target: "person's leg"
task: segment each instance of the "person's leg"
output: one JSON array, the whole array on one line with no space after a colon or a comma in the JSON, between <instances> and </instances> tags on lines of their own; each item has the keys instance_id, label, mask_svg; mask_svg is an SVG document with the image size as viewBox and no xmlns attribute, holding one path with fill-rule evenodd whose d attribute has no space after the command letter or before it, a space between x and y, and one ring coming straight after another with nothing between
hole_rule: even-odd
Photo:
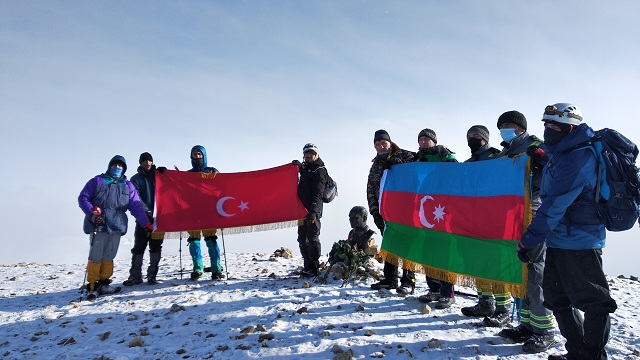
<instances>
[{"instance_id":1,"label":"person's leg","mask_svg":"<svg viewBox=\"0 0 640 360\"><path fill-rule=\"evenodd\" d=\"M147 271L147 280L149 284L153 284L158 283L156 279L159 268L159 263L161 258L161 254L163 241L162 239L157 240L153 239L149 240L149 253L150 257L149 264Z\"/></svg>"},{"instance_id":2,"label":"person's leg","mask_svg":"<svg viewBox=\"0 0 640 360\"><path fill-rule=\"evenodd\" d=\"M211 270L212 274L221 274L222 270L220 258L220 251L219 246L217 242L217 236L213 235L214 236L205 236L205 243L207 247L211 265Z\"/></svg>"},{"instance_id":3,"label":"person's leg","mask_svg":"<svg viewBox=\"0 0 640 360\"><path fill-rule=\"evenodd\" d=\"M136 225L134 233L134 245L131 251L132 254L130 273L129 277L123 284L127 286L131 286L137 284L142 283L142 272L141 268L143 263L143 256L147 246L148 238L143 230L136 221Z\"/></svg>"},{"instance_id":4,"label":"person's leg","mask_svg":"<svg viewBox=\"0 0 640 360\"><path fill-rule=\"evenodd\" d=\"M101 263L99 285L100 283L99 293L104 294L109 294L114 292L116 290L109 286L112 280L110 279L113 274L113 268L114 270L113 261L117 254L121 237L121 232L113 232L108 235L103 254L103 259Z\"/></svg>"},{"instance_id":5,"label":"person's leg","mask_svg":"<svg viewBox=\"0 0 640 360\"><path fill-rule=\"evenodd\" d=\"M307 235L308 243L308 248L307 252L309 259L309 264L310 266L309 271L311 275L319 275L319 260L321 253L321 245L319 237L321 228L321 223L320 218L318 218L313 222L308 225L308 231Z\"/></svg>"},{"instance_id":6,"label":"person's leg","mask_svg":"<svg viewBox=\"0 0 640 360\"><path fill-rule=\"evenodd\" d=\"M195 232L189 232L189 238L187 239L189 251L192 261L193 265L193 269L191 275L191 280L197 280L202 274L204 270L203 262L202 257L200 239L200 232L198 231L196 236Z\"/></svg>"}]
</instances>

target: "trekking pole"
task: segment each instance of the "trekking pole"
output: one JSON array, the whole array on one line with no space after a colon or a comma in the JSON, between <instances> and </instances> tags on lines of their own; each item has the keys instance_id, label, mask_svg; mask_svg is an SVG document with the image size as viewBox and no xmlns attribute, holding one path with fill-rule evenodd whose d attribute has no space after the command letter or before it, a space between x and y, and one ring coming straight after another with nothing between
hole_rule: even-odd
<instances>
[{"instance_id":1,"label":"trekking pole","mask_svg":"<svg viewBox=\"0 0 640 360\"><path fill-rule=\"evenodd\" d=\"M180 273L180 278L181 280L183 279L183 275L182 258L182 232L180 232L179 255Z\"/></svg>"},{"instance_id":2,"label":"trekking pole","mask_svg":"<svg viewBox=\"0 0 640 360\"><path fill-rule=\"evenodd\" d=\"M226 256L226 249L224 239L224 229L221 229L221 234L223 246L223 250L225 263L225 270L226 278L229 279L228 270L228 264Z\"/></svg>"},{"instance_id":3,"label":"trekking pole","mask_svg":"<svg viewBox=\"0 0 640 360\"><path fill-rule=\"evenodd\" d=\"M80 288L80 293L82 293L82 286L84 286L86 282L88 273L88 268L90 261L89 256L90 258L91 246L97 233L98 227L99 226L95 225L94 228L93 232L90 237L90 249L87 264L85 268L85 271L83 281ZM94 205L91 211L93 215L97 216L101 216L102 214L100 207Z\"/></svg>"}]
</instances>

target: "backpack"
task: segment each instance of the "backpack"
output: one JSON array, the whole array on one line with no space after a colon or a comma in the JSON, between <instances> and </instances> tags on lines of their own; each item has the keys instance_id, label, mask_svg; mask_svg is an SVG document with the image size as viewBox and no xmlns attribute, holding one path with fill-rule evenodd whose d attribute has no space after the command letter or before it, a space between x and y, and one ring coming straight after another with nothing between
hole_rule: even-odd
<instances>
[{"instance_id":1,"label":"backpack","mask_svg":"<svg viewBox=\"0 0 640 360\"><path fill-rule=\"evenodd\" d=\"M324 203L328 203L330 202L338 195L337 184L327 173L327 181L323 195L322 199Z\"/></svg>"},{"instance_id":2,"label":"backpack","mask_svg":"<svg viewBox=\"0 0 640 360\"><path fill-rule=\"evenodd\" d=\"M640 215L640 179L635 162L638 155L638 148L634 143L618 132L612 129L605 128L596 132L591 145L595 150L595 154L598 160L598 180L596 188L596 203L598 208L597 213L599 219L609 231L624 231L633 228Z\"/></svg>"}]
</instances>

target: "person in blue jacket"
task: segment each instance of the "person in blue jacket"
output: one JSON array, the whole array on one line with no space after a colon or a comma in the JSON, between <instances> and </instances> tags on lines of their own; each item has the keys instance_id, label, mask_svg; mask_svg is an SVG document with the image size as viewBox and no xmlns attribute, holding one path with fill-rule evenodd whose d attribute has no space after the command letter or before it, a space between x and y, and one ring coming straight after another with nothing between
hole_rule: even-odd
<instances>
[{"instance_id":1,"label":"person in blue jacket","mask_svg":"<svg viewBox=\"0 0 640 360\"><path fill-rule=\"evenodd\" d=\"M610 316L617 308L616 302L611 298L609 288L602 266L602 249L605 245L606 234L605 227L597 218L595 204L598 162L593 149L589 144L595 132L583 121L581 110L573 104L558 103L546 107L543 117L545 143L543 147L548 157L548 162L544 168L541 187L541 205L518 245L518 256L524 262L529 262L529 250L546 241L547 248L543 281L544 304L552 311L562 335L566 340L565 347L568 353L561 355L550 355L549 359L558 360L607 359L605 345L609 336Z\"/></svg>"},{"instance_id":2,"label":"person in blue jacket","mask_svg":"<svg viewBox=\"0 0 640 360\"><path fill-rule=\"evenodd\" d=\"M149 236L153 229L134 185L128 180L125 174L127 168L125 157L117 155L110 160L106 172L89 180L81 191L78 197L78 203L85 216L83 227L84 232L90 235L90 244L89 261L87 267L87 299L94 299L99 295L117 292L117 288L110 286L113 269L113 260L117 253L121 236L127 233L128 225L127 210L129 210Z\"/></svg>"}]
</instances>

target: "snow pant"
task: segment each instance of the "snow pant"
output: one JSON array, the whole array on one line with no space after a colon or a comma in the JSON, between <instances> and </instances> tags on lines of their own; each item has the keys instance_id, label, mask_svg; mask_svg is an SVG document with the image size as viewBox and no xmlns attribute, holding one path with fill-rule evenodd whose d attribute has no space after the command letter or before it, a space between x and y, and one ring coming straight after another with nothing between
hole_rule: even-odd
<instances>
[{"instance_id":1,"label":"snow pant","mask_svg":"<svg viewBox=\"0 0 640 360\"><path fill-rule=\"evenodd\" d=\"M113 261L117 254L121 236L121 232L114 232L110 233L102 232L98 232L90 235L90 248L87 269L87 278L89 291L96 290L98 281L110 281L110 278L113 274Z\"/></svg>"},{"instance_id":2,"label":"snow pant","mask_svg":"<svg viewBox=\"0 0 640 360\"><path fill-rule=\"evenodd\" d=\"M134 245L131 251L132 257L129 279L142 281L142 274L143 256L148 244L149 247L150 259L149 267L147 269L147 279L155 279L159 268L159 263L161 255L163 240L155 240L148 236L144 229L136 222L136 225L134 235Z\"/></svg>"},{"instance_id":3,"label":"snow pant","mask_svg":"<svg viewBox=\"0 0 640 360\"><path fill-rule=\"evenodd\" d=\"M526 292L525 298L523 299L521 311L521 325L525 328L536 334L552 334L554 328L553 315L549 309L545 307L544 303L543 284L543 278L545 266L545 262L546 246L544 242L529 250L528 255L531 260L527 265L527 271L528 269Z\"/></svg>"},{"instance_id":4,"label":"snow pant","mask_svg":"<svg viewBox=\"0 0 640 360\"><path fill-rule=\"evenodd\" d=\"M440 293L440 297L449 298L454 297L454 284L445 281L439 280L426 276L427 284L430 292Z\"/></svg>"},{"instance_id":5,"label":"snow pant","mask_svg":"<svg viewBox=\"0 0 640 360\"><path fill-rule=\"evenodd\" d=\"M608 284L602 268L602 249L572 250L549 248L547 252L544 282L545 306L552 310L558 324L562 336L567 340L565 346L569 358L578 360L607 359L605 347L609 337L610 325L610 313L614 313L617 308L615 300L611 298ZM580 312L584 312L584 319Z\"/></svg>"},{"instance_id":6,"label":"snow pant","mask_svg":"<svg viewBox=\"0 0 640 360\"><path fill-rule=\"evenodd\" d=\"M189 250L193 264L193 271L201 273L204 271L200 240L200 231L189 231L189 238L187 239ZM220 252L217 240L217 235L206 235L204 237L205 243L208 249L208 253L210 258L211 268L212 273L222 272L222 268L220 262ZM212 232L215 234L215 231Z\"/></svg>"},{"instance_id":7,"label":"snow pant","mask_svg":"<svg viewBox=\"0 0 640 360\"><path fill-rule=\"evenodd\" d=\"M314 220L310 221L306 219L299 221L297 242L299 243L299 247L304 263L304 270L313 271L317 271L319 268L319 260L321 253L321 244L319 238L321 227L321 222L319 217Z\"/></svg>"}]
</instances>

